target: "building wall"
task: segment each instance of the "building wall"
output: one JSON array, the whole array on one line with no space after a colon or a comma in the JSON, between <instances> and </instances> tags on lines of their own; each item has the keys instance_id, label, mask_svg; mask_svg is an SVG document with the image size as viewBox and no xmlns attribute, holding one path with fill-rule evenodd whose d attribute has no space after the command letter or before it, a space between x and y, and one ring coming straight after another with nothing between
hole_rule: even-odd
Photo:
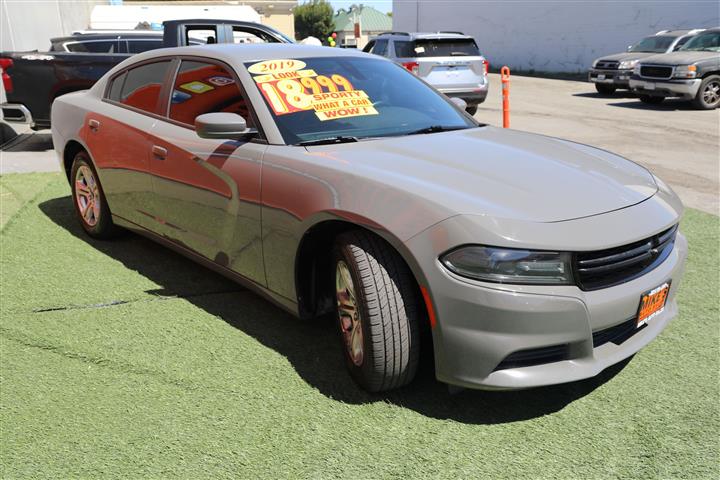
<instances>
[{"instance_id":1,"label":"building wall","mask_svg":"<svg viewBox=\"0 0 720 480\"><path fill-rule=\"evenodd\" d=\"M262 14L262 23L276 29L286 35L293 39L295 38L294 17L293 12L280 12L282 13Z\"/></svg>"},{"instance_id":2,"label":"building wall","mask_svg":"<svg viewBox=\"0 0 720 480\"><path fill-rule=\"evenodd\" d=\"M46 51L50 46L50 38L71 34L75 30L87 29L90 21L90 15L94 6L100 4L107 4L109 1L84 1L70 2L62 0L45 0L41 1L27 0L21 2L15 1L0 0L0 51L12 51L35 50Z\"/></svg>"},{"instance_id":3,"label":"building wall","mask_svg":"<svg viewBox=\"0 0 720 480\"><path fill-rule=\"evenodd\" d=\"M667 29L703 28L720 25L720 9L717 0L678 0L674 1L652 0L599 1L595 0L554 1L442 0L393 0L393 31L461 31L475 37L481 50L493 66L506 65L516 69L557 72L582 72L599 56L623 51L642 37Z\"/></svg>"}]
</instances>

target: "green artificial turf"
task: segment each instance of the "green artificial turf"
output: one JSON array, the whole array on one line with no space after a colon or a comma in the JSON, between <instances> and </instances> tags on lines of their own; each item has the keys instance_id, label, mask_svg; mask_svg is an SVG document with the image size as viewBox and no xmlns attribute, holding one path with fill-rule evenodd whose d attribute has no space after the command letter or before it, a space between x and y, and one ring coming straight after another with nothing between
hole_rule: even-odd
<instances>
[{"instance_id":1,"label":"green artificial turf","mask_svg":"<svg viewBox=\"0 0 720 480\"><path fill-rule=\"evenodd\" d=\"M681 227L690 241L690 257L680 295L681 313L659 337L627 363L606 371L596 379L556 387L509 393L468 391L452 396L426 372L409 388L380 396L360 392L346 375L331 324L298 321L250 292L153 243L131 234L112 242L93 241L83 235L73 216L67 183L57 174L7 175L0 178L0 355L0 475L4 478L166 478L478 478L717 478L719 457L718 217L689 210Z\"/></svg>"}]
</instances>

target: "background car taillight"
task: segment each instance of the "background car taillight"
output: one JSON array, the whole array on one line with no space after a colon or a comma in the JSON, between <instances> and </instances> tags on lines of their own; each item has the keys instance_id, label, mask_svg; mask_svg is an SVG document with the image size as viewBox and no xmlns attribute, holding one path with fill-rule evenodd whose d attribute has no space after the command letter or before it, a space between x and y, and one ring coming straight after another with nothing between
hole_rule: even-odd
<instances>
[{"instance_id":1,"label":"background car taillight","mask_svg":"<svg viewBox=\"0 0 720 480\"><path fill-rule=\"evenodd\" d=\"M0 68L2 71L2 79L3 87L6 93L10 93L13 91L13 87L12 80L8 73L7 74L7 69L13 66L13 61L9 58L0 58Z\"/></svg>"},{"instance_id":2,"label":"background car taillight","mask_svg":"<svg viewBox=\"0 0 720 480\"><path fill-rule=\"evenodd\" d=\"M483 67L484 73L486 76L489 72L489 62L487 59L483 59Z\"/></svg>"},{"instance_id":3,"label":"background car taillight","mask_svg":"<svg viewBox=\"0 0 720 480\"><path fill-rule=\"evenodd\" d=\"M402 64L407 70L416 75L418 74L419 66L418 62L406 62Z\"/></svg>"}]
</instances>

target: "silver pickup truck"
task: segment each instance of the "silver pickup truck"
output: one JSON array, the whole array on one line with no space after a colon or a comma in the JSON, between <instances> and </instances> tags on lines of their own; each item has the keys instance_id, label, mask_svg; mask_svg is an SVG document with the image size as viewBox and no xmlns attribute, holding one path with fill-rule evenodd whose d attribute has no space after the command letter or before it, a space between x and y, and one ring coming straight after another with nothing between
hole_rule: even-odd
<instances>
[{"instance_id":1,"label":"silver pickup truck","mask_svg":"<svg viewBox=\"0 0 720 480\"><path fill-rule=\"evenodd\" d=\"M666 97L677 97L691 101L696 108L707 110L718 108L720 104L720 27L707 30L693 38L677 51L662 55L657 55L646 58L636 64L629 83L632 91L638 94L641 101L652 104L661 103Z\"/></svg>"},{"instance_id":2,"label":"silver pickup truck","mask_svg":"<svg viewBox=\"0 0 720 480\"><path fill-rule=\"evenodd\" d=\"M694 36L703 31L703 29L694 29L692 30L667 30L659 31L654 35L646 37L636 44L629 46L626 52L604 56L594 61L588 75L589 81L595 84L596 90L602 94L612 94L617 89L629 89L629 80L635 66L639 60L658 54L666 53L678 50L689 40Z\"/></svg>"}]
</instances>

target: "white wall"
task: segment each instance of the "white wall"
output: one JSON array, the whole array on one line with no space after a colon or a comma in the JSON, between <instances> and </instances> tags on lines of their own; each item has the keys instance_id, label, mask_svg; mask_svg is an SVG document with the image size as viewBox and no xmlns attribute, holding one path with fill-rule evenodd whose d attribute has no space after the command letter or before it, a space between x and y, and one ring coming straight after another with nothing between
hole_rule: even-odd
<instances>
[{"instance_id":1,"label":"white wall","mask_svg":"<svg viewBox=\"0 0 720 480\"><path fill-rule=\"evenodd\" d=\"M96 4L108 4L108 1L90 1L46 0L41 1L31 0L0 0L0 51L15 51L34 50L47 51L50 46L50 38L62 36L71 34L73 30L88 29L91 11Z\"/></svg>"},{"instance_id":2,"label":"white wall","mask_svg":"<svg viewBox=\"0 0 720 480\"><path fill-rule=\"evenodd\" d=\"M493 66L507 65L513 68L525 70L569 72L585 71L593 60L599 56L623 51L642 37L666 29L702 28L720 25L720 2L716 0L685 1L641 0L608 1L590 0L561 1L493 0L393 0L393 31L461 31L476 38L481 50Z\"/></svg>"}]
</instances>

